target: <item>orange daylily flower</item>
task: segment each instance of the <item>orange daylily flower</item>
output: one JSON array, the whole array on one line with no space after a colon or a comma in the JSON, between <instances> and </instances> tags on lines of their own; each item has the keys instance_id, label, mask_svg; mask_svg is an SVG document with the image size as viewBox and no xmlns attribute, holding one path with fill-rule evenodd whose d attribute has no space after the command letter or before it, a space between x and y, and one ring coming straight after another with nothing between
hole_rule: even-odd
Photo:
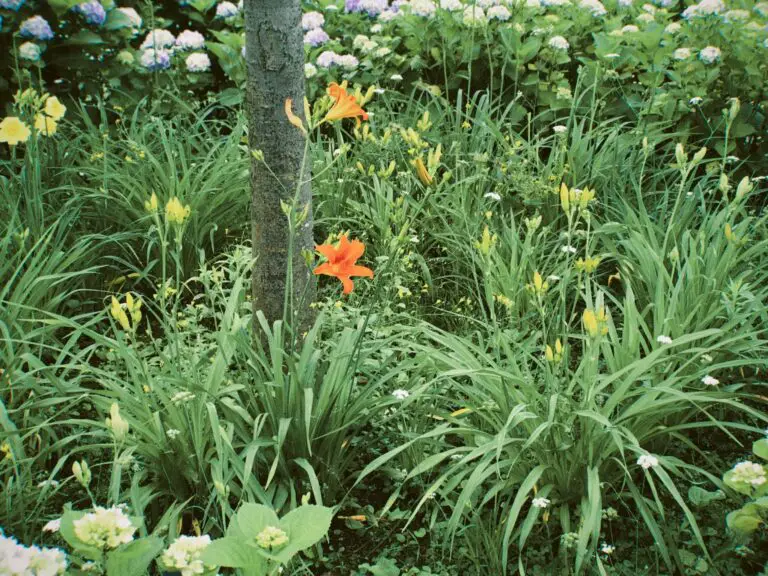
<instances>
[{"instance_id":1,"label":"orange daylily flower","mask_svg":"<svg viewBox=\"0 0 768 576\"><path fill-rule=\"evenodd\" d=\"M298 116L294 114L292 107L292 99L289 98L285 100L284 106L284 110L287 117L290 123L297 128L306 135L307 133L302 121Z\"/></svg>"},{"instance_id":2,"label":"orange daylily flower","mask_svg":"<svg viewBox=\"0 0 768 576\"><path fill-rule=\"evenodd\" d=\"M325 120L330 121L346 118L355 118L358 124L360 124L360 117L364 120L368 120L368 115L358 103L354 95L348 94L343 87L334 82L328 86L328 94L336 101L327 114Z\"/></svg>"},{"instance_id":3,"label":"orange daylily flower","mask_svg":"<svg viewBox=\"0 0 768 576\"><path fill-rule=\"evenodd\" d=\"M337 246L331 243L316 246L316 250L322 255L326 257L328 261L317 266L312 272L316 275L324 275L335 276L342 282L344 295L351 293L354 287L351 277L356 276L373 278L373 271L365 266L356 265L356 261L363 255L366 246L359 240L349 241L346 235L342 235Z\"/></svg>"}]
</instances>

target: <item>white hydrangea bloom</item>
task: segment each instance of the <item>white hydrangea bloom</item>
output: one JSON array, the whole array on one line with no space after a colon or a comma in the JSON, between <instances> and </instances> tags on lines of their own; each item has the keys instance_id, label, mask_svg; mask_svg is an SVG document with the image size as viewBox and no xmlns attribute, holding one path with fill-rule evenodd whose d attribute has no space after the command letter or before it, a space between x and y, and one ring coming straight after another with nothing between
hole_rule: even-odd
<instances>
[{"instance_id":1,"label":"white hydrangea bloom","mask_svg":"<svg viewBox=\"0 0 768 576\"><path fill-rule=\"evenodd\" d=\"M566 51L568 50L570 46L566 38L559 36L554 36L549 40L548 44L552 49Z\"/></svg>"},{"instance_id":2,"label":"white hydrangea bloom","mask_svg":"<svg viewBox=\"0 0 768 576\"><path fill-rule=\"evenodd\" d=\"M306 63L304 67L304 70L305 78L309 79L310 78L314 77L317 73L317 69L314 65L310 63Z\"/></svg>"},{"instance_id":3,"label":"white hydrangea bloom","mask_svg":"<svg viewBox=\"0 0 768 576\"><path fill-rule=\"evenodd\" d=\"M760 486L766 483L766 472L762 465L748 461L744 461L735 465L732 471L733 472L731 479L735 482L749 484L753 486Z\"/></svg>"},{"instance_id":4,"label":"white hydrangea bloom","mask_svg":"<svg viewBox=\"0 0 768 576\"><path fill-rule=\"evenodd\" d=\"M462 20L464 24L468 26L476 26L484 24L486 21L486 16L484 11L481 7L477 6L469 6L464 9Z\"/></svg>"},{"instance_id":5,"label":"white hydrangea bloom","mask_svg":"<svg viewBox=\"0 0 768 576\"><path fill-rule=\"evenodd\" d=\"M116 9L125 16L130 22L133 28L141 28L143 21L141 17L135 9L130 7L121 7Z\"/></svg>"},{"instance_id":6,"label":"white hydrangea bloom","mask_svg":"<svg viewBox=\"0 0 768 576\"><path fill-rule=\"evenodd\" d=\"M680 23L678 22L672 22L665 27L665 32L671 34L675 34L680 31L682 27Z\"/></svg>"},{"instance_id":7,"label":"white hydrangea bloom","mask_svg":"<svg viewBox=\"0 0 768 576\"><path fill-rule=\"evenodd\" d=\"M684 47L676 49L673 53L673 59L680 61L689 59L692 55L691 49Z\"/></svg>"},{"instance_id":8,"label":"white hydrangea bloom","mask_svg":"<svg viewBox=\"0 0 768 576\"><path fill-rule=\"evenodd\" d=\"M173 34L167 30L163 29L154 29L148 33L145 39L140 46L140 49L145 50L149 48L166 48L174 46L176 40Z\"/></svg>"},{"instance_id":9,"label":"white hydrangea bloom","mask_svg":"<svg viewBox=\"0 0 768 576\"><path fill-rule=\"evenodd\" d=\"M315 29L320 28L324 25L325 19L322 13L315 11L311 11L303 14L301 22L303 30L307 31Z\"/></svg>"},{"instance_id":10,"label":"white hydrangea bloom","mask_svg":"<svg viewBox=\"0 0 768 576\"><path fill-rule=\"evenodd\" d=\"M708 46L699 51L699 59L706 64L712 64L720 59L722 54L720 49L716 47L712 46Z\"/></svg>"},{"instance_id":11,"label":"white hydrangea bloom","mask_svg":"<svg viewBox=\"0 0 768 576\"><path fill-rule=\"evenodd\" d=\"M509 10L506 6L498 5L490 8L487 12L487 16L489 20L495 19L501 21L506 21L510 19L511 15Z\"/></svg>"},{"instance_id":12,"label":"white hydrangea bloom","mask_svg":"<svg viewBox=\"0 0 768 576\"><path fill-rule=\"evenodd\" d=\"M440 0L440 8L444 10L451 11L456 11L463 10L464 6L460 0Z\"/></svg>"},{"instance_id":13,"label":"white hydrangea bloom","mask_svg":"<svg viewBox=\"0 0 768 576\"><path fill-rule=\"evenodd\" d=\"M194 576L202 574L209 570L213 570L213 567L204 565L201 559L201 554L210 543L212 539L207 535L197 537L187 536L179 536L163 553L161 557L161 562L167 569L180 572L182 576Z\"/></svg>"},{"instance_id":14,"label":"white hydrangea bloom","mask_svg":"<svg viewBox=\"0 0 768 576\"><path fill-rule=\"evenodd\" d=\"M537 497L532 500L532 506L543 509L547 508L551 502L549 499L541 497Z\"/></svg>"},{"instance_id":15,"label":"white hydrangea bloom","mask_svg":"<svg viewBox=\"0 0 768 576\"><path fill-rule=\"evenodd\" d=\"M701 1L697 4L690 6L683 11L682 16L687 19L694 18L699 18L709 16L716 15L726 10L726 6L723 0L699 0Z\"/></svg>"},{"instance_id":16,"label":"white hydrangea bloom","mask_svg":"<svg viewBox=\"0 0 768 576\"><path fill-rule=\"evenodd\" d=\"M580 0L579 5L580 8L585 9L591 12L592 16L597 17L603 16L608 13L603 4L598 0Z\"/></svg>"},{"instance_id":17,"label":"white hydrangea bloom","mask_svg":"<svg viewBox=\"0 0 768 576\"><path fill-rule=\"evenodd\" d=\"M432 0L411 0L410 5L412 14L417 16L424 17L432 17L436 12L437 8L435 4Z\"/></svg>"},{"instance_id":18,"label":"white hydrangea bloom","mask_svg":"<svg viewBox=\"0 0 768 576\"><path fill-rule=\"evenodd\" d=\"M95 507L94 512L88 513L73 522L74 531L79 540L86 544L101 549L106 548L113 548L132 541L134 533L137 529L121 508L114 506L110 508Z\"/></svg>"},{"instance_id":19,"label":"white hydrangea bloom","mask_svg":"<svg viewBox=\"0 0 768 576\"><path fill-rule=\"evenodd\" d=\"M199 50L204 48L205 44L205 38L200 32L189 30L184 30L177 36L175 43L178 48L182 50Z\"/></svg>"}]
</instances>

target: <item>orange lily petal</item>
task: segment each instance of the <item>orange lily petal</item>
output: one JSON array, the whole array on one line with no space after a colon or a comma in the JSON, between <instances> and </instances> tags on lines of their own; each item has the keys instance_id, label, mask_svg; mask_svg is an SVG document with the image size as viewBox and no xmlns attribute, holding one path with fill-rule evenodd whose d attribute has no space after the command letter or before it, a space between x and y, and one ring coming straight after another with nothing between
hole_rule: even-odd
<instances>
[{"instance_id":1,"label":"orange lily petal","mask_svg":"<svg viewBox=\"0 0 768 576\"><path fill-rule=\"evenodd\" d=\"M373 278L374 274L370 268L364 266L356 265L352 265L344 271L349 272L349 276L356 276Z\"/></svg>"},{"instance_id":2,"label":"orange lily petal","mask_svg":"<svg viewBox=\"0 0 768 576\"><path fill-rule=\"evenodd\" d=\"M332 263L326 262L319 265L313 270L313 274L318 275L328 275L335 276L336 274L334 273Z\"/></svg>"},{"instance_id":3,"label":"orange lily petal","mask_svg":"<svg viewBox=\"0 0 768 576\"><path fill-rule=\"evenodd\" d=\"M337 255L337 249L333 245L329 244L324 244L322 245L318 245L315 247L316 251L326 258L330 261L335 260Z\"/></svg>"},{"instance_id":4,"label":"orange lily petal","mask_svg":"<svg viewBox=\"0 0 768 576\"><path fill-rule=\"evenodd\" d=\"M343 293L348 294L352 292L354 288L354 284L352 280L347 276L338 276L339 280L342 282L343 288Z\"/></svg>"},{"instance_id":5,"label":"orange lily petal","mask_svg":"<svg viewBox=\"0 0 768 576\"><path fill-rule=\"evenodd\" d=\"M285 113L290 123L302 131L302 133L306 134L306 130L304 127L303 123L299 117L295 115L292 109L292 99L288 98L285 101L284 107Z\"/></svg>"}]
</instances>

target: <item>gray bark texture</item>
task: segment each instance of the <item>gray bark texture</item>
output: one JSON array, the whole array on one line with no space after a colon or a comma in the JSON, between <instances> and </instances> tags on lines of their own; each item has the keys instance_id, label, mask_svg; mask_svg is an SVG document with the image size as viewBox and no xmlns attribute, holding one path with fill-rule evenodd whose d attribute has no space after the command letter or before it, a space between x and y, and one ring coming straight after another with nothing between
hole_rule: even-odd
<instances>
[{"instance_id":1,"label":"gray bark texture","mask_svg":"<svg viewBox=\"0 0 768 576\"><path fill-rule=\"evenodd\" d=\"M244 0L246 34L247 98L250 148L263 151L265 164L254 158L251 163L252 207L252 239L256 262L253 272L252 291L254 312L262 310L270 325L283 317L284 301L287 285L289 224L280 206L281 200L290 203L293 199L300 181L304 181L299 196L298 210L309 204L309 216L295 235L293 261L293 318L290 323L296 330L304 330L310 319L309 304L315 297L315 281L302 255L302 250L313 251L311 196L309 177L311 161L307 160L305 171L301 174L305 138L299 129L289 123L284 110L285 99L292 98L294 114L304 119L303 104L305 96L303 35L301 25L301 0Z\"/></svg>"}]
</instances>

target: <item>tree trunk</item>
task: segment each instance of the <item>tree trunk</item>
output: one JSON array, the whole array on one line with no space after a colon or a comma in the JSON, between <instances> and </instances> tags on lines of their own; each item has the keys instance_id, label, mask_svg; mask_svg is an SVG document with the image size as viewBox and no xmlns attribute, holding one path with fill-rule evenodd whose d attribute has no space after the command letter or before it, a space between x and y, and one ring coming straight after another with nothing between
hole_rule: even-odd
<instances>
[{"instance_id":1,"label":"tree trunk","mask_svg":"<svg viewBox=\"0 0 768 576\"><path fill-rule=\"evenodd\" d=\"M290 123L285 114L284 104L286 99L292 99L294 112L303 119L303 104L305 96L303 38L301 24L301 0L245 0L247 84L247 97L250 149L263 152L263 160L251 158L252 211L252 236L255 261L252 285L254 320L256 311L261 310L270 324L283 318L286 290L291 289L293 317L289 323L298 330L303 330L310 318L309 303L315 299L315 281L302 255L303 250L313 251L311 196L309 158L302 170L305 142L303 133ZM281 201L291 203L301 182L301 188L298 195L297 212L309 205L307 218L295 232L291 279L287 279L289 250L289 222L281 207Z\"/></svg>"}]
</instances>

